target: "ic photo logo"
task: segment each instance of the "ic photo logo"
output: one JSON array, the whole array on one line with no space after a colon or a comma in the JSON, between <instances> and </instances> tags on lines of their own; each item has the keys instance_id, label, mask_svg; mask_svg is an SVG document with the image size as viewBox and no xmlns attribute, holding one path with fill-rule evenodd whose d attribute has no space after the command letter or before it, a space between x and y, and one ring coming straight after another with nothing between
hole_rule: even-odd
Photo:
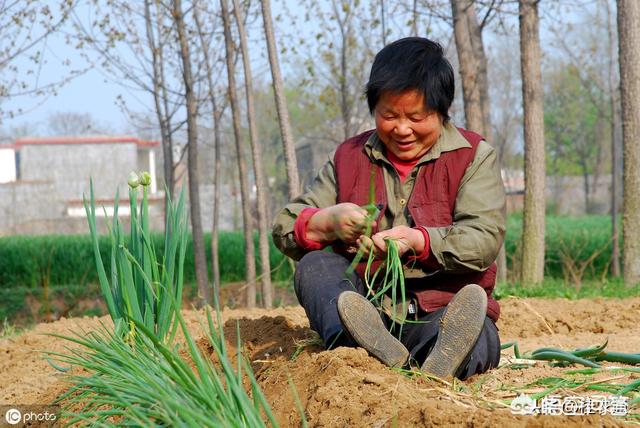
<instances>
[{"instance_id":1,"label":"ic photo logo","mask_svg":"<svg viewBox=\"0 0 640 428\"><path fill-rule=\"evenodd\" d=\"M22 416L21 412L17 409L13 408L11 408L6 411L5 415L5 419L7 423L11 425L15 425L22 422Z\"/></svg>"},{"instance_id":2,"label":"ic photo logo","mask_svg":"<svg viewBox=\"0 0 640 428\"><path fill-rule=\"evenodd\" d=\"M0 406L0 427L32 425L47 427L55 426L58 418L57 415L60 414L60 407L53 405L26 405L22 406L13 404L8 406ZM4 414L4 420L1 419Z\"/></svg>"}]
</instances>

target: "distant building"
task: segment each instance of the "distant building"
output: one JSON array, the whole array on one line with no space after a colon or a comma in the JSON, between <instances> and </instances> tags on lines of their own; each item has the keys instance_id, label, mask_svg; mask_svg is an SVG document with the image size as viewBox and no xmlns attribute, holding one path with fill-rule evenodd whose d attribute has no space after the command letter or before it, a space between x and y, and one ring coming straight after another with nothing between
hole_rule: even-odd
<instances>
[{"instance_id":1,"label":"distant building","mask_svg":"<svg viewBox=\"0 0 640 428\"><path fill-rule=\"evenodd\" d=\"M524 174L524 170L502 169L501 172L501 176L504 184L506 196L506 207L507 213L517 212L523 210L524 197L525 191Z\"/></svg>"},{"instance_id":2,"label":"distant building","mask_svg":"<svg viewBox=\"0 0 640 428\"><path fill-rule=\"evenodd\" d=\"M11 145L0 145L0 183L5 183L12 182L16 180L16 155L15 146Z\"/></svg>"},{"instance_id":3,"label":"distant building","mask_svg":"<svg viewBox=\"0 0 640 428\"><path fill-rule=\"evenodd\" d=\"M103 209L96 210L98 215L113 213L114 197L117 188L120 201L120 215L125 216L129 215L127 176L132 171L149 171L152 177L150 205L155 217L161 221L164 195L157 192L156 161L159 143L130 137L91 136L84 137L24 138L16 140L12 145L0 146L0 235L13 234L70 233L85 233L87 229L83 204L83 195L89 195L89 181L93 178L95 199Z\"/></svg>"}]
</instances>

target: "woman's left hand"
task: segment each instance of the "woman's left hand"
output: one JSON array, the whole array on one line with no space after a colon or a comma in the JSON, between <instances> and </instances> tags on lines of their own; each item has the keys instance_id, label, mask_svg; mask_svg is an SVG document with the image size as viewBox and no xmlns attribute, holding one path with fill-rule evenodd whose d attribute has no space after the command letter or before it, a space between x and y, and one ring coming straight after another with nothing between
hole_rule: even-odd
<instances>
[{"instance_id":1,"label":"woman's left hand","mask_svg":"<svg viewBox=\"0 0 640 428\"><path fill-rule=\"evenodd\" d=\"M376 233L370 238L363 235L358 239L358 244L368 252L373 249L374 253L377 258L382 258L386 256L387 250L385 239L392 239L397 243L399 255L401 256L408 252L414 253L416 255L421 254L425 246L425 242L424 237L421 231L405 226L398 226L393 228Z\"/></svg>"}]
</instances>

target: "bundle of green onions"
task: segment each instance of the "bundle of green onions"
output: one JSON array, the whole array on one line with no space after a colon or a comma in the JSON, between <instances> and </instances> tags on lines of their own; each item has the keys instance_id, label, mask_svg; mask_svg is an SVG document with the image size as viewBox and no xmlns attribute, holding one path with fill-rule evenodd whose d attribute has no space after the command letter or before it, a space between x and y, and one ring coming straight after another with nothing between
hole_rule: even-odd
<instances>
[{"instance_id":1,"label":"bundle of green onions","mask_svg":"<svg viewBox=\"0 0 640 428\"><path fill-rule=\"evenodd\" d=\"M346 273L348 275L354 272L355 268L362 259L364 254L368 252L368 257L364 274L364 281L368 291L368 298L380 307L385 294L391 297L392 322L391 331L395 326L397 319L404 319L407 311L404 275L404 269L397 242L387 237L385 241L387 249L384 260L372 274L371 270L376 257L373 247L369 248L360 247ZM370 177L369 196L368 204L362 207L367 213L365 222L366 226L363 235L370 238L372 233L372 226L380 212L375 200L375 168L372 168ZM400 298L401 308L397 307L398 297ZM400 323L400 336L402 332L402 323Z\"/></svg>"}]
</instances>

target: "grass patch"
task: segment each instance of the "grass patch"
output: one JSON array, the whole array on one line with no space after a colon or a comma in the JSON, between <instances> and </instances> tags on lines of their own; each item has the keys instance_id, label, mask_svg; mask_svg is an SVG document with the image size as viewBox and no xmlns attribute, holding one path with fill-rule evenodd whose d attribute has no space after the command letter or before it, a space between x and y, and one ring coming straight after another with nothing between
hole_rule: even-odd
<instances>
[{"instance_id":1,"label":"grass patch","mask_svg":"<svg viewBox=\"0 0 640 428\"><path fill-rule=\"evenodd\" d=\"M576 287L566 284L564 280L556 278L546 278L541 284L529 287L523 287L518 283L501 283L497 285L494 291L494 297L498 300L511 296L520 297L566 298L573 300L583 298L594 298L598 297L615 298L620 298L640 296L640 284L632 287L626 287L621 278L609 279L603 282L595 280L583 282L580 287Z\"/></svg>"},{"instance_id":2,"label":"grass patch","mask_svg":"<svg viewBox=\"0 0 640 428\"><path fill-rule=\"evenodd\" d=\"M579 275L581 280L598 280L603 281L609 277L609 267L613 247L611 237L612 230L610 216L589 215L579 217L557 216L546 216L545 233L545 277L561 278L568 282L577 282L574 276ZM507 231L505 239L505 246L509 271L517 274L519 267L518 259L521 253L522 225L522 214L511 214L507 220Z\"/></svg>"},{"instance_id":3,"label":"grass patch","mask_svg":"<svg viewBox=\"0 0 640 428\"><path fill-rule=\"evenodd\" d=\"M44 283L54 286L63 286L75 284L98 283L98 277L94 267L94 256L91 239L89 235L67 236L20 236L0 237L0 283L3 288L25 287L38 288ZM545 277L563 280L568 283L576 282L576 276L580 277L581 282L609 281L608 271L612 248L611 241L611 225L609 216L592 216L574 217L546 216L546 240ZM219 237L221 282L243 281L245 276L244 240L241 232L221 231ZM515 279L519 268L518 258L521 248L522 216L510 215L507 222L507 232L505 240L509 271ZM290 281L293 275L293 264L270 243L270 262L273 281ZM184 268L185 284L195 282L195 272L191 237L188 236ZM150 240L157 254L163 254L164 237L161 233L151 232ZM105 266L110 262L106 256L110 253L111 241L104 235L98 242ZM204 237L210 271L210 248L211 236L208 232ZM124 235L124 242L129 245L130 235ZM259 270L259 255L256 249L257 265ZM254 238L257 242L257 233Z\"/></svg>"},{"instance_id":4,"label":"grass patch","mask_svg":"<svg viewBox=\"0 0 640 428\"><path fill-rule=\"evenodd\" d=\"M20 333L21 331L14 325L10 323L6 317L5 317L1 325L0 326L0 339L7 338L15 335Z\"/></svg>"}]
</instances>

